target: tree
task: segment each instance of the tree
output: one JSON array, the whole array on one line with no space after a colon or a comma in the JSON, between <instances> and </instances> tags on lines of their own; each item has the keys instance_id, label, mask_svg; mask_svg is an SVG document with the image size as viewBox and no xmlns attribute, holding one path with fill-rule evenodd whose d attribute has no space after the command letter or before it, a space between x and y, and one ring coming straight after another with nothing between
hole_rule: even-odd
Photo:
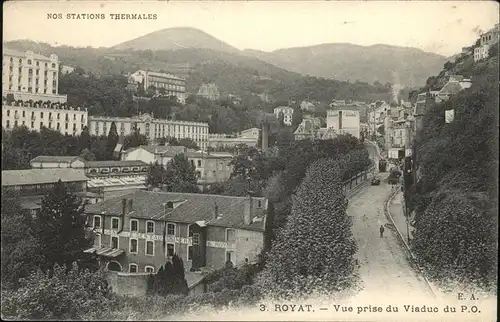
<instances>
[{"instance_id":1,"label":"tree","mask_svg":"<svg viewBox=\"0 0 500 322\"><path fill-rule=\"evenodd\" d=\"M188 295L188 286L185 277L184 267L182 259L177 254L173 254L172 258L168 260L165 265L160 268L156 274L150 276L148 280L148 293L164 296L171 294L177 294Z\"/></svg>"},{"instance_id":2,"label":"tree","mask_svg":"<svg viewBox=\"0 0 500 322\"><path fill-rule=\"evenodd\" d=\"M114 150L117 144L118 144L119 138L115 122L113 121L111 124L108 136L107 135L106 147L109 159L112 159L113 157Z\"/></svg>"},{"instance_id":3,"label":"tree","mask_svg":"<svg viewBox=\"0 0 500 322\"><path fill-rule=\"evenodd\" d=\"M184 146L185 147L189 149L199 150L199 148L195 141L190 138L182 138L178 141L178 145Z\"/></svg>"},{"instance_id":4,"label":"tree","mask_svg":"<svg viewBox=\"0 0 500 322\"><path fill-rule=\"evenodd\" d=\"M134 132L124 137L124 150L142 145L148 145L148 140L146 136L137 132L138 131L134 131Z\"/></svg>"},{"instance_id":5,"label":"tree","mask_svg":"<svg viewBox=\"0 0 500 322\"><path fill-rule=\"evenodd\" d=\"M354 276L354 258L357 248L351 229L352 222L346 212L347 202L344 192L341 177L341 169L336 161L329 159L322 159L313 163L309 168L293 199L291 215L284 228L278 233L278 237L270 251L260 282L267 289L271 296L289 298L309 294L313 292L330 293L345 289L352 285Z\"/></svg>"},{"instance_id":6,"label":"tree","mask_svg":"<svg viewBox=\"0 0 500 322\"><path fill-rule=\"evenodd\" d=\"M18 320L71 320L102 319L104 313L113 303L113 295L102 271L94 272L87 270L80 270L75 262L69 269L56 265L50 274L39 269L22 281L20 288L11 293L2 294L2 315Z\"/></svg>"},{"instance_id":7,"label":"tree","mask_svg":"<svg viewBox=\"0 0 500 322\"><path fill-rule=\"evenodd\" d=\"M17 195L13 193L2 190L1 219L1 270L2 288L17 288L20 278L26 278L36 270L38 266L42 264L43 259L40 255L40 245L33 235L33 221L32 217L27 210L22 209ZM23 234L18 233L22 230Z\"/></svg>"},{"instance_id":8,"label":"tree","mask_svg":"<svg viewBox=\"0 0 500 322\"><path fill-rule=\"evenodd\" d=\"M54 186L53 190L47 193L42 201L42 207L35 220L34 232L42 247L41 254L44 258L46 263L46 269L52 268L55 263L62 265L71 265L71 263L76 262L87 265L87 261L91 261L90 257L83 253L84 250L92 245L92 237L86 231L86 218L83 212L84 210L77 196L69 191L63 182L60 179Z\"/></svg>"},{"instance_id":9,"label":"tree","mask_svg":"<svg viewBox=\"0 0 500 322\"><path fill-rule=\"evenodd\" d=\"M86 148L84 149L83 149L80 155L84 160L89 161L95 161L96 159L95 155L88 149Z\"/></svg>"},{"instance_id":10,"label":"tree","mask_svg":"<svg viewBox=\"0 0 500 322\"><path fill-rule=\"evenodd\" d=\"M175 192L198 192L198 189L196 185L197 181L197 176L195 172L195 168L183 154L177 154L168 163L166 169L166 181L170 191Z\"/></svg>"},{"instance_id":11,"label":"tree","mask_svg":"<svg viewBox=\"0 0 500 322\"><path fill-rule=\"evenodd\" d=\"M81 151L85 149L90 149L91 147L91 139L89 131L87 126L85 126L82 131L79 138L79 150Z\"/></svg>"},{"instance_id":12,"label":"tree","mask_svg":"<svg viewBox=\"0 0 500 322\"><path fill-rule=\"evenodd\" d=\"M285 126L284 121L284 114L281 110L278 114L278 118L279 124L280 127L284 127Z\"/></svg>"},{"instance_id":13,"label":"tree","mask_svg":"<svg viewBox=\"0 0 500 322\"><path fill-rule=\"evenodd\" d=\"M155 163L150 165L146 179L146 184L155 188L161 187L166 181L167 175L167 173L163 165L157 163L156 161Z\"/></svg>"}]
</instances>

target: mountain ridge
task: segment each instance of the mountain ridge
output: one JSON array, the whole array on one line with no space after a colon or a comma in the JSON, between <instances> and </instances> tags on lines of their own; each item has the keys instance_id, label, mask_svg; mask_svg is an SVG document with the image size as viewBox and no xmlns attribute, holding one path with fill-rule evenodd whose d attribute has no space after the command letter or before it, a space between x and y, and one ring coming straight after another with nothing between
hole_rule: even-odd
<instances>
[{"instance_id":1,"label":"mountain ridge","mask_svg":"<svg viewBox=\"0 0 500 322\"><path fill-rule=\"evenodd\" d=\"M447 60L444 56L435 53L427 52L419 48L398 46L386 44L375 44L366 46L348 43L326 43L309 46L302 46L278 49L271 52L249 49L240 50L217 38L201 30L191 27L177 27L159 30L114 46L109 49L118 50L178 50L184 48L210 49L249 57L253 57L289 71L305 75L335 79L341 81L359 81L371 83L377 82L386 83L398 83L404 86L414 87L423 85L428 77L439 71Z\"/></svg>"}]
</instances>

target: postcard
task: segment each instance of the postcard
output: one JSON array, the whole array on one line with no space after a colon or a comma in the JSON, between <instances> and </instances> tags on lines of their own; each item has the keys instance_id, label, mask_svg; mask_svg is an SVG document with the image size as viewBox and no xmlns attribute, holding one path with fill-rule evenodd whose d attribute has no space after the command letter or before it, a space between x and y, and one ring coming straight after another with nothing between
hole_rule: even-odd
<instances>
[{"instance_id":1,"label":"postcard","mask_svg":"<svg viewBox=\"0 0 500 322\"><path fill-rule=\"evenodd\" d=\"M2 320L82 320L371 321L495 321L497 313L498 226L498 58L499 22L497 2L481 1L19 1L5 1L3 13L2 120Z\"/></svg>"}]
</instances>

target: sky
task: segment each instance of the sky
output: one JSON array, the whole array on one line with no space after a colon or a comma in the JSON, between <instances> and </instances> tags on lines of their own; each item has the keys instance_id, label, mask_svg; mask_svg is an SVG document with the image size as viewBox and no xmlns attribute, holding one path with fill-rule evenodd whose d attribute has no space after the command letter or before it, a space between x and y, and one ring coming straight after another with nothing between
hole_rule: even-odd
<instances>
[{"instance_id":1,"label":"sky","mask_svg":"<svg viewBox=\"0 0 500 322\"><path fill-rule=\"evenodd\" d=\"M187 1L69 1L61 2L20 0L3 2L3 41L26 39L44 42L54 45L109 47L158 30L174 27L192 27L197 28L239 49L252 49L270 51L282 48L307 46L325 43L350 43L360 45L384 44L417 48L447 56L460 52L462 47L470 45L477 39L478 32L490 29L498 22L499 7L497 1L274 1L227 1L223 2ZM156 14L156 20L113 20L109 14L125 14L129 13ZM105 19L84 20L67 19L67 13L105 14ZM62 14L62 19L49 19L47 14Z\"/></svg>"}]
</instances>

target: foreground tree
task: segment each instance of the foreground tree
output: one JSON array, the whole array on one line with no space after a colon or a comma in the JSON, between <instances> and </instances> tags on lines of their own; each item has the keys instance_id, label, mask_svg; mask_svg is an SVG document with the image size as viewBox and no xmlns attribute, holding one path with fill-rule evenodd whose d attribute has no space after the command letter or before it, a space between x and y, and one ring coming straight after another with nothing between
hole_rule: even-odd
<instances>
[{"instance_id":1,"label":"foreground tree","mask_svg":"<svg viewBox=\"0 0 500 322\"><path fill-rule=\"evenodd\" d=\"M33 220L31 215L27 211L22 208L16 195L2 190L1 219L1 272L2 288L16 288L20 278L24 278L28 276L42 263L43 259L40 254L40 246L38 242L32 235Z\"/></svg>"},{"instance_id":2,"label":"foreground tree","mask_svg":"<svg viewBox=\"0 0 500 322\"><path fill-rule=\"evenodd\" d=\"M278 237L269 254L260 282L267 289L271 296L289 298L293 296L307 295L313 292L328 293L348 288L354 282L354 258L357 248L351 230L352 222L346 213L347 201L343 191L341 176L342 172L336 161L328 159L322 159L313 163L308 169L305 177L293 198L291 214L284 228L278 233Z\"/></svg>"},{"instance_id":3,"label":"foreground tree","mask_svg":"<svg viewBox=\"0 0 500 322\"><path fill-rule=\"evenodd\" d=\"M15 291L2 294L2 316L22 320L71 320L102 319L103 313L107 311L113 303L113 296L102 271L94 272L87 270L81 270L74 263L69 271L64 267L56 265L51 273L46 273L41 270L36 271L21 282L22 286Z\"/></svg>"},{"instance_id":4,"label":"foreground tree","mask_svg":"<svg viewBox=\"0 0 500 322\"><path fill-rule=\"evenodd\" d=\"M84 210L77 196L69 191L60 179L55 185L53 190L46 194L42 202L42 207L35 220L34 233L41 245L41 254L44 258L45 262L45 269L51 269L55 263L62 265L71 265L74 261L89 268L94 263L90 255L83 253L84 250L92 245L92 237L86 232L85 225L86 219L83 213Z\"/></svg>"}]
</instances>

